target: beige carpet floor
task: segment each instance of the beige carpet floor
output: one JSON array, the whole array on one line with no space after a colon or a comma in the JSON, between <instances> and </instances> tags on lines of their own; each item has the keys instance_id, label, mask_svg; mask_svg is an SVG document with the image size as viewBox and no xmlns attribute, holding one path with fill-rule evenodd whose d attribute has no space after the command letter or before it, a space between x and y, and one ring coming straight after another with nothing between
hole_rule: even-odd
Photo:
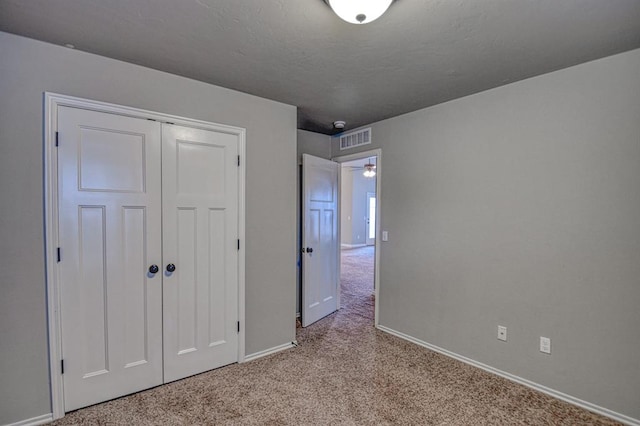
<instances>
[{"instance_id":1,"label":"beige carpet floor","mask_svg":"<svg viewBox=\"0 0 640 426\"><path fill-rule=\"evenodd\" d=\"M384 425L611 425L615 422L379 331L373 327L372 260L371 247L343 252L342 309L306 329L297 329L299 346L249 363L233 365L67 414L57 425Z\"/></svg>"}]
</instances>

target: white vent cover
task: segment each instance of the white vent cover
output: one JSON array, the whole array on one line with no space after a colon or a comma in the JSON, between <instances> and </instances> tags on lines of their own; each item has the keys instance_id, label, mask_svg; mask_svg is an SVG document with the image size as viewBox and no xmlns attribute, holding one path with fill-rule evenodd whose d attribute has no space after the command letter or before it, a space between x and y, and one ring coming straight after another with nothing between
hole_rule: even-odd
<instances>
[{"instance_id":1,"label":"white vent cover","mask_svg":"<svg viewBox=\"0 0 640 426\"><path fill-rule=\"evenodd\" d=\"M340 136L340 150L350 149L359 146L369 144L371 143L371 128L367 128L358 131L346 134Z\"/></svg>"}]
</instances>

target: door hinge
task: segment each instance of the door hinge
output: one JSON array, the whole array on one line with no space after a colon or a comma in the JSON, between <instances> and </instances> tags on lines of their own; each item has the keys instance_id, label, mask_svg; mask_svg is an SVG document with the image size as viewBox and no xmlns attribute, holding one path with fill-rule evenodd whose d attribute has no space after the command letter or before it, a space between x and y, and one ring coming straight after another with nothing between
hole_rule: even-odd
<instances>
[{"instance_id":1,"label":"door hinge","mask_svg":"<svg viewBox=\"0 0 640 426\"><path fill-rule=\"evenodd\" d=\"M61 374L64 374L64 359L62 359L61 362Z\"/></svg>"},{"instance_id":2,"label":"door hinge","mask_svg":"<svg viewBox=\"0 0 640 426\"><path fill-rule=\"evenodd\" d=\"M58 147L59 145L59 133L57 130L55 133L55 146Z\"/></svg>"},{"instance_id":3,"label":"door hinge","mask_svg":"<svg viewBox=\"0 0 640 426\"><path fill-rule=\"evenodd\" d=\"M61 262L61 248L59 247L58 246L56 252L57 258L57 262Z\"/></svg>"},{"instance_id":4,"label":"door hinge","mask_svg":"<svg viewBox=\"0 0 640 426\"><path fill-rule=\"evenodd\" d=\"M237 158L237 165L240 166L240 155L238 155Z\"/></svg>"},{"instance_id":5,"label":"door hinge","mask_svg":"<svg viewBox=\"0 0 640 426\"><path fill-rule=\"evenodd\" d=\"M237 324L237 331L239 334L240 330L240 321L238 321Z\"/></svg>"},{"instance_id":6,"label":"door hinge","mask_svg":"<svg viewBox=\"0 0 640 426\"><path fill-rule=\"evenodd\" d=\"M237 242L237 250L240 250L240 239L238 239Z\"/></svg>"}]
</instances>

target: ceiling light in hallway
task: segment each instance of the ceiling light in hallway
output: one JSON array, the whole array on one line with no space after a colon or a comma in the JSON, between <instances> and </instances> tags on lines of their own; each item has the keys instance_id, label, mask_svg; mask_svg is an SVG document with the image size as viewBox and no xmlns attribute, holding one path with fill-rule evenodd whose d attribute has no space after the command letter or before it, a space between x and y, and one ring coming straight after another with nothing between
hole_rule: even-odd
<instances>
[{"instance_id":1,"label":"ceiling light in hallway","mask_svg":"<svg viewBox=\"0 0 640 426\"><path fill-rule=\"evenodd\" d=\"M376 165L372 164L371 160L369 159L368 163L364 165L364 170L363 175L368 178L375 177L376 175Z\"/></svg>"}]
</instances>

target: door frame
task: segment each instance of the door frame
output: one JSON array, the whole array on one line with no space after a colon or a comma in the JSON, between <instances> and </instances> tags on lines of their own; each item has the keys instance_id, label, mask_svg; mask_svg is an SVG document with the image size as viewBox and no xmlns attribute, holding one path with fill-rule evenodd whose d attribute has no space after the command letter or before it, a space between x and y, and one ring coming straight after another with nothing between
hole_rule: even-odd
<instances>
[{"instance_id":1,"label":"door frame","mask_svg":"<svg viewBox=\"0 0 640 426\"><path fill-rule=\"evenodd\" d=\"M372 157L376 156L376 219L375 230L376 236L374 244L375 255L374 266L374 292L375 296L374 311L374 325L377 329L379 325L379 301L380 279L380 265L381 219L381 204L382 156L382 149L379 148L351 154L334 157L330 160L340 163ZM339 172L339 190L341 193L342 183L342 174ZM341 262L338 258L338 275L340 278L341 270ZM341 250L339 250L338 255L340 257ZM340 231L340 223L339 225L339 233Z\"/></svg>"},{"instance_id":2,"label":"door frame","mask_svg":"<svg viewBox=\"0 0 640 426\"><path fill-rule=\"evenodd\" d=\"M238 254L238 318L240 325L238 344L238 363L245 362L245 240L246 146L246 129L135 108L54 93L44 92L44 191L45 271L47 303L49 371L50 380L51 402L54 420L64 417L64 397L63 381L61 376L62 342L60 303L60 288L58 264L57 260L59 236L58 231L58 168L56 148L56 136L58 108L63 106L144 119L236 135L239 139L238 153L241 159L238 170L238 237L241 242Z\"/></svg>"}]
</instances>

